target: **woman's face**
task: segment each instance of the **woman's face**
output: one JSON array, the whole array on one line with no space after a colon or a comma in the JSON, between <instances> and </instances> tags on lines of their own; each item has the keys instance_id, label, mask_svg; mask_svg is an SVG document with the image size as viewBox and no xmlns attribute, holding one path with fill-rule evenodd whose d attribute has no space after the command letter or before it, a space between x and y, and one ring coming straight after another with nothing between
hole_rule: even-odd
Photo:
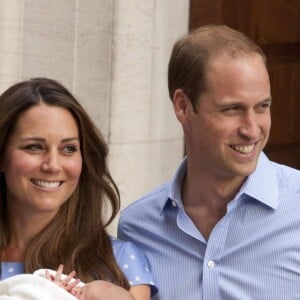
<instances>
[{"instance_id":1,"label":"woman's face","mask_svg":"<svg viewBox=\"0 0 300 300\"><path fill-rule=\"evenodd\" d=\"M17 121L14 130L8 140L1 163L1 167L5 175L7 190L7 201L8 209L13 212L15 217L31 217L35 214L42 214L47 219L51 219L57 212L63 203L65 203L74 191L78 183L82 168L82 155L81 157L79 134L77 124L73 116L67 109L56 106L50 106L44 103L40 103L24 112Z\"/></svg>"}]
</instances>

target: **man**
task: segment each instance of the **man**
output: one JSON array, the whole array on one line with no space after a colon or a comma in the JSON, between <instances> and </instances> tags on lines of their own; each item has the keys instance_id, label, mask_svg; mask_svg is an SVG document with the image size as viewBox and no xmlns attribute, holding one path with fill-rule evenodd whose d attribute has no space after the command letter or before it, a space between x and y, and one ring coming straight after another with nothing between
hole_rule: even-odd
<instances>
[{"instance_id":1,"label":"man","mask_svg":"<svg viewBox=\"0 0 300 300\"><path fill-rule=\"evenodd\" d=\"M298 299L300 295L300 171L269 161L262 151L268 140L271 123L270 111L271 99L270 84L264 55L261 49L241 33L227 27L210 25L202 27L180 39L174 46L169 65L169 90L176 116L183 128L186 148L186 156L171 181L129 206L121 215L119 226L119 237L134 242L143 249L150 262L159 287L159 294L152 299L172 300L259 299Z\"/></svg>"}]
</instances>

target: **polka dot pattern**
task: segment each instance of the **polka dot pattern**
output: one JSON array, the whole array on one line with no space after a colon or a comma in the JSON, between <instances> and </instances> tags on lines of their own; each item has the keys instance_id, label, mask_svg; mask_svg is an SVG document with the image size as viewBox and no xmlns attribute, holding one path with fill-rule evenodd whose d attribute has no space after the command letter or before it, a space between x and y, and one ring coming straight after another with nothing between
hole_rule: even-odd
<instances>
[{"instance_id":1,"label":"polka dot pattern","mask_svg":"<svg viewBox=\"0 0 300 300\"><path fill-rule=\"evenodd\" d=\"M20 274L25 273L25 268L24 263L18 262L1 262L1 280Z\"/></svg>"},{"instance_id":2,"label":"polka dot pattern","mask_svg":"<svg viewBox=\"0 0 300 300\"><path fill-rule=\"evenodd\" d=\"M152 273L151 273L149 264L145 256L135 245L130 242L126 242L113 238L112 237L112 242L114 254L116 258L117 262L128 280L131 286L144 284L152 286L151 287L152 294L154 294L158 291L154 281Z\"/></svg>"}]
</instances>

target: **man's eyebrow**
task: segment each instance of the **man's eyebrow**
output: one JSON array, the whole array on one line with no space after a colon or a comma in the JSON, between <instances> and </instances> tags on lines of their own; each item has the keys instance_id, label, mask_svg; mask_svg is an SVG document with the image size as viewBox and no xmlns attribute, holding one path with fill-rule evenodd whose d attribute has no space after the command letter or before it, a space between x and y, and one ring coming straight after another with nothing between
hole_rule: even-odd
<instances>
[{"instance_id":1,"label":"man's eyebrow","mask_svg":"<svg viewBox=\"0 0 300 300\"><path fill-rule=\"evenodd\" d=\"M245 105L245 102L241 101L236 101L238 102L232 101L231 102L218 104L221 106L240 106ZM268 97L268 98L262 100L257 103L272 102L272 97Z\"/></svg>"},{"instance_id":2,"label":"man's eyebrow","mask_svg":"<svg viewBox=\"0 0 300 300\"><path fill-rule=\"evenodd\" d=\"M269 97L259 102L258 105L266 103L271 103L272 101L272 97Z\"/></svg>"},{"instance_id":3,"label":"man's eyebrow","mask_svg":"<svg viewBox=\"0 0 300 300\"><path fill-rule=\"evenodd\" d=\"M272 102L272 97L271 96L261 101L262 102Z\"/></svg>"}]
</instances>

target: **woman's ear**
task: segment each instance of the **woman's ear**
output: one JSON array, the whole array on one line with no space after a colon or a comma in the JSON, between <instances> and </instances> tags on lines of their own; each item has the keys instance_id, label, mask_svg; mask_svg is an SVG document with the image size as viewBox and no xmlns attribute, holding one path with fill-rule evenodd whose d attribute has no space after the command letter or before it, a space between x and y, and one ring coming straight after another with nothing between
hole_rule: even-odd
<instances>
[{"instance_id":1,"label":"woman's ear","mask_svg":"<svg viewBox=\"0 0 300 300\"><path fill-rule=\"evenodd\" d=\"M176 116L178 120L181 124L185 124L188 117L188 112L191 105L191 103L188 97L184 92L182 89L176 89L173 95L173 108Z\"/></svg>"}]
</instances>

